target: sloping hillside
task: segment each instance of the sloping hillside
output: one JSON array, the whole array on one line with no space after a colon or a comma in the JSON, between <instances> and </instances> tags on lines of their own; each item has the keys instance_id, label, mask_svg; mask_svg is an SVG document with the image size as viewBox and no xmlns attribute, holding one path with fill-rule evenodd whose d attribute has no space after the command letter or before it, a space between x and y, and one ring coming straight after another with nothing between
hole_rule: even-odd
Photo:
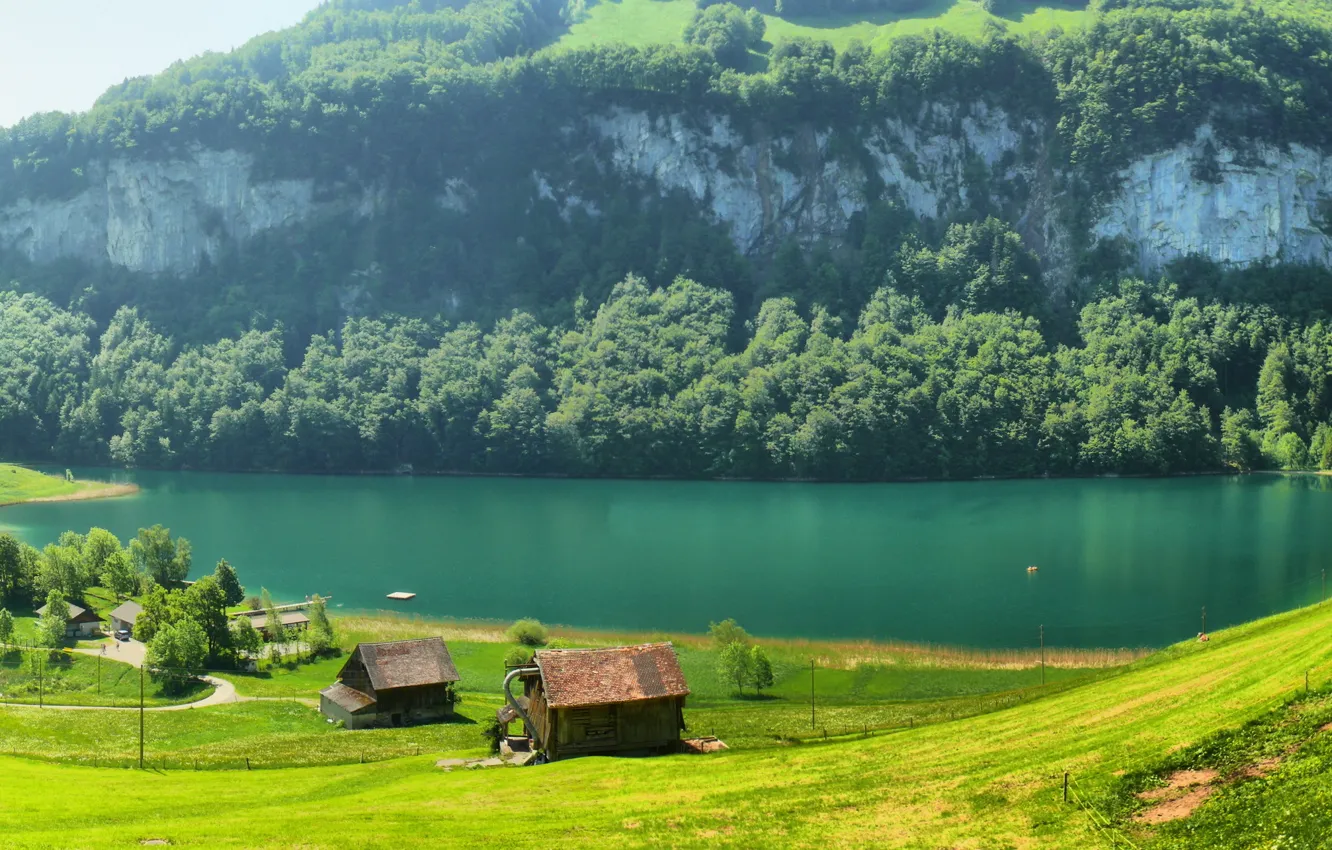
<instances>
[{"instance_id":1,"label":"sloping hillside","mask_svg":"<svg viewBox=\"0 0 1332 850\"><path fill-rule=\"evenodd\" d=\"M1332 651L1325 637L1332 626L1332 605L1289 613L1214 635L1209 643L1184 643L1134 665L1116 677L999 713L891 735L757 752L640 760L583 759L535 768L443 773L433 767L434 756L364 766L245 773L138 773L52 766L0 757L0 826L8 847L129 846L160 837L177 846L424 846L459 841L498 846L867 846L1025 846L1085 848L1102 840L1084 809L1061 801L1062 771L1071 770L1078 788L1093 804L1108 799L1117 773L1157 763L1169 752L1268 711L1301 686L1309 669L1315 685L1328 680ZM1280 769L1265 782L1284 782Z\"/></svg>"}]
</instances>

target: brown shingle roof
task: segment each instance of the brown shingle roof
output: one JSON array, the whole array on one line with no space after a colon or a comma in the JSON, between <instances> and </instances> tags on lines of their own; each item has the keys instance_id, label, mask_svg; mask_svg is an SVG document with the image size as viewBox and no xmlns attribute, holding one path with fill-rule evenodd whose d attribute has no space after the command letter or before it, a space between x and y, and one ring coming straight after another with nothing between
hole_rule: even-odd
<instances>
[{"instance_id":1,"label":"brown shingle roof","mask_svg":"<svg viewBox=\"0 0 1332 850\"><path fill-rule=\"evenodd\" d=\"M71 603L67 602L68 610L68 621L72 623L95 622L100 622L101 618L94 612ZM48 606L44 604L41 608L37 609L35 613L39 616L45 616Z\"/></svg>"},{"instance_id":2,"label":"brown shingle roof","mask_svg":"<svg viewBox=\"0 0 1332 850\"><path fill-rule=\"evenodd\" d=\"M277 612L280 622L284 626L308 624L310 620L305 612L298 610ZM253 626L257 628L265 628L267 617L267 610L240 612L234 616L248 618Z\"/></svg>"},{"instance_id":3,"label":"brown shingle roof","mask_svg":"<svg viewBox=\"0 0 1332 850\"><path fill-rule=\"evenodd\" d=\"M672 645L668 642L606 649L580 650L538 650L535 662L540 669L547 701L551 707L583 706L627 702L689 695L689 689Z\"/></svg>"},{"instance_id":4,"label":"brown shingle roof","mask_svg":"<svg viewBox=\"0 0 1332 850\"><path fill-rule=\"evenodd\" d=\"M376 700L365 694L339 682L321 690L321 694L344 709L351 713L355 713L376 703Z\"/></svg>"},{"instance_id":5,"label":"brown shingle roof","mask_svg":"<svg viewBox=\"0 0 1332 850\"><path fill-rule=\"evenodd\" d=\"M375 691L459 681L459 676L442 638L432 638L381 643L362 643L355 649L368 673Z\"/></svg>"}]
</instances>

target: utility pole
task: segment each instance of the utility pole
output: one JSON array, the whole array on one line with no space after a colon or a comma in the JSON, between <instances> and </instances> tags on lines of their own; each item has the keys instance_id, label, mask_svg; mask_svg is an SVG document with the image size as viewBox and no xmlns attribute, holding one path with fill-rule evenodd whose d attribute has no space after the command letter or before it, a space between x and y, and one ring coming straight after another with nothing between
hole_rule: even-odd
<instances>
[{"instance_id":1,"label":"utility pole","mask_svg":"<svg viewBox=\"0 0 1332 850\"><path fill-rule=\"evenodd\" d=\"M100 697L101 667L101 655L97 655L97 693Z\"/></svg>"},{"instance_id":2,"label":"utility pole","mask_svg":"<svg viewBox=\"0 0 1332 850\"><path fill-rule=\"evenodd\" d=\"M1046 663L1044 636L1044 627L1042 623L1040 627L1041 663L1041 684L1044 685L1046 681L1045 667Z\"/></svg>"},{"instance_id":3,"label":"utility pole","mask_svg":"<svg viewBox=\"0 0 1332 850\"><path fill-rule=\"evenodd\" d=\"M43 676L44 660L39 654L39 708L44 707L43 686Z\"/></svg>"},{"instance_id":4,"label":"utility pole","mask_svg":"<svg viewBox=\"0 0 1332 850\"><path fill-rule=\"evenodd\" d=\"M814 675L815 663L812 658L810 662L811 704L811 730L813 731L816 725L815 704Z\"/></svg>"},{"instance_id":5,"label":"utility pole","mask_svg":"<svg viewBox=\"0 0 1332 850\"><path fill-rule=\"evenodd\" d=\"M144 764L144 694L143 671L142 666L140 669L140 678L139 687L140 695L139 752L139 766L142 771Z\"/></svg>"}]
</instances>

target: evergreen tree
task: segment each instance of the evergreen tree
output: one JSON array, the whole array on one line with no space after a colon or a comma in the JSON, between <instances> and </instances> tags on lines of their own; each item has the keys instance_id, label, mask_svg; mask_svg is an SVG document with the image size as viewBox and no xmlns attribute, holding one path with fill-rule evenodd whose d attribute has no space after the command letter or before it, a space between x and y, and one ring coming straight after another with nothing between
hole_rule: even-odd
<instances>
[{"instance_id":1,"label":"evergreen tree","mask_svg":"<svg viewBox=\"0 0 1332 850\"><path fill-rule=\"evenodd\" d=\"M229 606L239 605L245 598L244 586L240 585L235 569L223 558L216 565L214 575L224 594L225 604Z\"/></svg>"}]
</instances>

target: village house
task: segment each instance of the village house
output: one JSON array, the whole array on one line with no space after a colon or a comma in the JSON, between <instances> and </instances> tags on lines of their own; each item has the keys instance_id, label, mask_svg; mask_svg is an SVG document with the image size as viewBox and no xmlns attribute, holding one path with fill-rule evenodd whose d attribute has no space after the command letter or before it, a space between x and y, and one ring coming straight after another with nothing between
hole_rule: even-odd
<instances>
[{"instance_id":1,"label":"village house","mask_svg":"<svg viewBox=\"0 0 1332 850\"><path fill-rule=\"evenodd\" d=\"M289 632L307 629L310 625L310 621L305 611L298 608L289 608L285 610L277 609L277 614L284 629ZM245 618L263 636L264 640L271 640L272 636L268 634L267 623L268 612L265 608L251 611L246 611L235 614L235 618Z\"/></svg>"},{"instance_id":2,"label":"village house","mask_svg":"<svg viewBox=\"0 0 1332 850\"><path fill-rule=\"evenodd\" d=\"M674 751L679 745L685 701L690 692L671 643L662 643L602 649L537 651L531 665L511 671L504 684L511 705L501 710L500 718L523 716L536 749L544 750L548 760L590 754L640 754ZM515 699L509 689L514 678L523 680L524 696Z\"/></svg>"},{"instance_id":3,"label":"village house","mask_svg":"<svg viewBox=\"0 0 1332 850\"><path fill-rule=\"evenodd\" d=\"M68 607L68 621L65 636L69 638L83 638L94 637L100 632L103 620L94 612L71 603L67 603ZM49 607L44 605L36 611L38 616L44 616Z\"/></svg>"},{"instance_id":4,"label":"village house","mask_svg":"<svg viewBox=\"0 0 1332 850\"><path fill-rule=\"evenodd\" d=\"M143 611L141 604L129 599L113 610L110 614L111 629L113 634L117 634L122 631L128 631L132 634L137 618Z\"/></svg>"},{"instance_id":5,"label":"village house","mask_svg":"<svg viewBox=\"0 0 1332 850\"><path fill-rule=\"evenodd\" d=\"M341 721L347 729L359 729L373 726L397 726L445 719L453 715L454 683L459 682L459 676L443 639L433 638L380 643L363 643L358 645L338 675L339 681L321 691L320 712L333 720Z\"/></svg>"}]
</instances>

